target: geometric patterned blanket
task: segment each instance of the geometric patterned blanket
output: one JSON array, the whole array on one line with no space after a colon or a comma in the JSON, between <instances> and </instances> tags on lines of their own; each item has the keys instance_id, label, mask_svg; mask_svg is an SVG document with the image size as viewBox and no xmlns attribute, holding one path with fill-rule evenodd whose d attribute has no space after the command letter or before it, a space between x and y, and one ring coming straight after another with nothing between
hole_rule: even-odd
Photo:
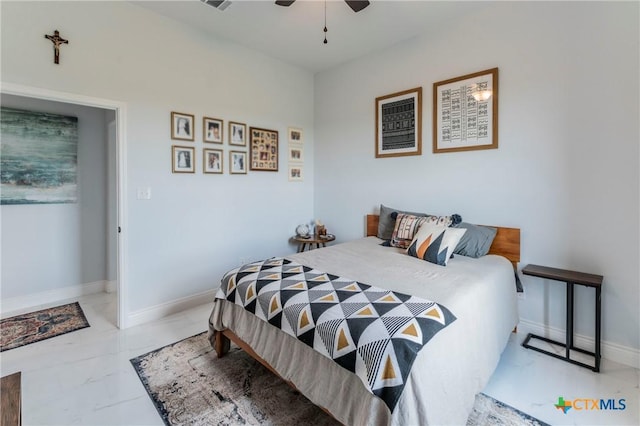
<instances>
[{"instance_id":1,"label":"geometric patterned blanket","mask_svg":"<svg viewBox=\"0 0 640 426\"><path fill-rule=\"evenodd\" d=\"M392 413L401 395L415 358L424 345L439 331L457 319L446 307L424 299L379 288L310 268L283 258L273 258L244 265L229 272L223 277L221 287L216 296L241 306L261 319L289 334L358 376L367 390L382 399Z\"/></svg>"}]
</instances>

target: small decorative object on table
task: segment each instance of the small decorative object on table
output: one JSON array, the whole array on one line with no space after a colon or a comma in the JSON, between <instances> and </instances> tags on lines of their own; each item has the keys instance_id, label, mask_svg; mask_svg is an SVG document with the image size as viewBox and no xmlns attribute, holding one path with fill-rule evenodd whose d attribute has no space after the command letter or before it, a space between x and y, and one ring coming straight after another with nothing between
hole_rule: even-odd
<instances>
[{"instance_id":1,"label":"small decorative object on table","mask_svg":"<svg viewBox=\"0 0 640 426\"><path fill-rule=\"evenodd\" d=\"M316 220L315 223L316 235L319 236L323 236L327 234L326 228L325 227L320 220Z\"/></svg>"},{"instance_id":2,"label":"small decorative object on table","mask_svg":"<svg viewBox=\"0 0 640 426\"><path fill-rule=\"evenodd\" d=\"M310 230L307 224L302 224L297 226L296 231L297 237L304 238L309 238L310 236Z\"/></svg>"}]
</instances>

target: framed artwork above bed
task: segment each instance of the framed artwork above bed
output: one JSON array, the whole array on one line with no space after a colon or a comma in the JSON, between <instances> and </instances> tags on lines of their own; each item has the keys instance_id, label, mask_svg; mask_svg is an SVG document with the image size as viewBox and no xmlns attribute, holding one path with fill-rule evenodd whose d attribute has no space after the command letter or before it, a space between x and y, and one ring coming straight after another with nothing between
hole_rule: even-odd
<instances>
[{"instance_id":1,"label":"framed artwork above bed","mask_svg":"<svg viewBox=\"0 0 640 426\"><path fill-rule=\"evenodd\" d=\"M422 101L422 86L376 98L376 111L375 115L376 135L376 149L375 154L376 158L418 155L422 154L422 113L421 109Z\"/></svg>"},{"instance_id":2,"label":"framed artwork above bed","mask_svg":"<svg viewBox=\"0 0 640 426\"><path fill-rule=\"evenodd\" d=\"M498 148L498 67L434 83L433 88L433 153L439 153Z\"/></svg>"}]
</instances>

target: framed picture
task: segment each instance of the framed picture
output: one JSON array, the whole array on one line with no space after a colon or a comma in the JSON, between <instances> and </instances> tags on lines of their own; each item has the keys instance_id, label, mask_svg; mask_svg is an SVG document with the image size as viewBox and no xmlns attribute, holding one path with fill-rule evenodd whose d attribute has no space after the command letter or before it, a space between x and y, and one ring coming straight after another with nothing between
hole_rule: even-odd
<instances>
[{"instance_id":1,"label":"framed picture","mask_svg":"<svg viewBox=\"0 0 640 426\"><path fill-rule=\"evenodd\" d=\"M438 153L498 148L498 68L478 72L434 83L433 88L433 152Z\"/></svg>"},{"instance_id":2,"label":"framed picture","mask_svg":"<svg viewBox=\"0 0 640 426\"><path fill-rule=\"evenodd\" d=\"M289 145L289 161L292 162L303 162L304 160L304 154L303 147L300 145Z\"/></svg>"},{"instance_id":3,"label":"framed picture","mask_svg":"<svg viewBox=\"0 0 640 426\"><path fill-rule=\"evenodd\" d=\"M258 171L278 171L278 131L250 127L250 148L251 162L250 169Z\"/></svg>"},{"instance_id":4,"label":"framed picture","mask_svg":"<svg viewBox=\"0 0 640 426\"><path fill-rule=\"evenodd\" d=\"M175 112L171 112L171 138L177 140L194 141L194 116L190 114L187 114Z\"/></svg>"},{"instance_id":5,"label":"framed picture","mask_svg":"<svg viewBox=\"0 0 640 426\"><path fill-rule=\"evenodd\" d=\"M191 147L177 146L173 145L172 148L172 173L195 173L195 148Z\"/></svg>"},{"instance_id":6,"label":"framed picture","mask_svg":"<svg viewBox=\"0 0 640 426\"><path fill-rule=\"evenodd\" d=\"M416 88L376 98L376 149L375 154L376 158L417 155L421 155L422 147L422 113L421 109L422 101L422 87Z\"/></svg>"},{"instance_id":7,"label":"framed picture","mask_svg":"<svg viewBox=\"0 0 640 426\"><path fill-rule=\"evenodd\" d=\"M303 130L299 128L288 127L288 139L289 143L303 143Z\"/></svg>"},{"instance_id":8,"label":"framed picture","mask_svg":"<svg viewBox=\"0 0 640 426\"><path fill-rule=\"evenodd\" d=\"M290 165L289 168L289 181L303 181L303 166L299 165Z\"/></svg>"},{"instance_id":9,"label":"framed picture","mask_svg":"<svg viewBox=\"0 0 640 426\"><path fill-rule=\"evenodd\" d=\"M2 140L0 151L0 168L2 172L0 196L0 205L78 203L78 173L79 129L77 117L10 108L0 105L0 136Z\"/></svg>"},{"instance_id":10,"label":"framed picture","mask_svg":"<svg viewBox=\"0 0 640 426\"><path fill-rule=\"evenodd\" d=\"M209 174L223 174L223 150L219 149L208 149L204 148L203 151L203 172Z\"/></svg>"},{"instance_id":11,"label":"framed picture","mask_svg":"<svg viewBox=\"0 0 640 426\"><path fill-rule=\"evenodd\" d=\"M230 151L230 174L247 174L246 162L247 164L247 157L246 152L238 151Z\"/></svg>"},{"instance_id":12,"label":"framed picture","mask_svg":"<svg viewBox=\"0 0 640 426\"><path fill-rule=\"evenodd\" d=\"M239 146L246 146L246 124L234 122L229 121L229 144Z\"/></svg>"},{"instance_id":13,"label":"framed picture","mask_svg":"<svg viewBox=\"0 0 640 426\"><path fill-rule=\"evenodd\" d=\"M203 138L204 142L212 143L216 143L223 144L223 120L207 117L203 117Z\"/></svg>"}]
</instances>

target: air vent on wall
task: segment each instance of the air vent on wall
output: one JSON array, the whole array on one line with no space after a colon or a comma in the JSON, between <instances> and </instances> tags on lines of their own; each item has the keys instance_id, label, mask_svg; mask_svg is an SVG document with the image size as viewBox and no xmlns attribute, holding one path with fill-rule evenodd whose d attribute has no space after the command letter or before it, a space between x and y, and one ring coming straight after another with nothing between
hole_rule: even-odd
<instances>
[{"instance_id":1,"label":"air vent on wall","mask_svg":"<svg viewBox=\"0 0 640 426\"><path fill-rule=\"evenodd\" d=\"M227 0L201 0L202 2L215 8L221 11L224 11L232 2L233 1Z\"/></svg>"}]
</instances>

